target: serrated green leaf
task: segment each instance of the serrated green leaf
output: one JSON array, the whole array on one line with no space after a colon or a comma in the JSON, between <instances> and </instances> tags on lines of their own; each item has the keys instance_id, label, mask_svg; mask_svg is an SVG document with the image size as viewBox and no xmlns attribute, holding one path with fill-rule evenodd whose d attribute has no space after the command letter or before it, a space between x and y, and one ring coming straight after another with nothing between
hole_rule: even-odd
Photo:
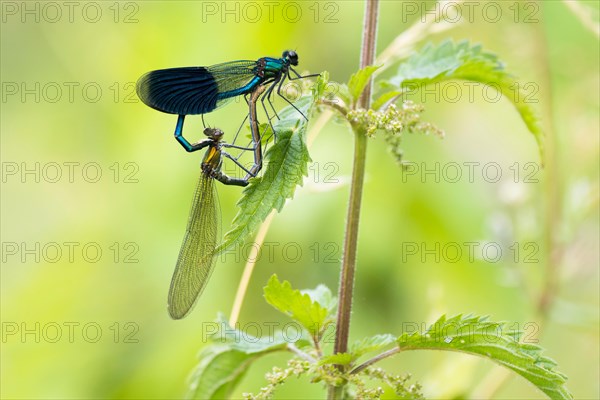
<instances>
[{"instance_id":1,"label":"serrated green leaf","mask_svg":"<svg viewBox=\"0 0 600 400\"><path fill-rule=\"evenodd\" d=\"M390 334L382 334L368 337L367 337L353 343L350 347L349 353L338 353L322 357L319 363L320 365L327 364L349 365L355 362L359 358L365 354L379 350L395 342L396 338Z\"/></svg>"},{"instance_id":2,"label":"serrated green leaf","mask_svg":"<svg viewBox=\"0 0 600 400\"><path fill-rule=\"evenodd\" d=\"M341 103L348 105L350 102L350 94L346 85L334 81L330 82L329 79L329 73L325 71L320 74L320 75L312 89L314 104L321 104L325 101L331 103L336 103L341 105Z\"/></svg>"},{"instance_id":3,"label":"serrated green leaf","mask_svg":"<svg viewBox=\"0 0 600 400\"><path fill-rule=\"evenodd\" d=\"M380 334L369 337L363 338L363 339L352 344L350 348L350 351L356 359L367 353L379 350L395 342L396 338L390 334Z\"/></svg>"},{"instance_id":4,"label":"serrated green leaf","mask_svg":"<svg viewBox=\"0 0 600 400\"><path fill-rule=\"evenodd\" d=\"M329 80L329 71L323 71L319 76L316 81L312 89L313 102L318 102L319 100L324 94L327 88Z\"/></svg>"},{"instance_id":5,"label":"serrated green leaf","mask_svg":"<svg viewBox=\"0 0 600 400\"><path fill-rule=\"evenodd\" d=\"M250 365L261 356L271 352L286 350L289 342L281 331L275 331L271 336L256 337L251 335L247 332L236 329L230 326L223 314L219 314L216 323L216 331L209 336L212 343L201 351L198 364L191 378L187 398L196 399L217 399L228 398L244 376ZM296 344L308 345L309 343L305 338L294 342Z\"/></svg>"},{"instance_id":6,"label":"serrated green leaf","mask_svg":"<svg viewBox=\"0 0 600 400\"><path fill-rule=\"evenodd\" d=\"M249 365L259 357L258 355L253 355L234 350L227 345L210 345L203 349L199 356L200 361L193 374L190 380L190 385L186 398L203 400L210 399L218 399L229 398L233 392L235 388L243 378L248 369Z\"/></svg>"},{"instance_id":7,"label":"serrated green leaf","mask_svg":"<svg viewBox=\"0 0 600 400\"><path fill-rule=\"evenodd\" d=\"M301 290L301 292L309 295L313 302L318 303L328 311L328 317L332 317L335 312L337 308L337 297L333 295L331 291L327 286L320 284L314 289L307 289Z\"/></svg>"},{"instance_id":8,"label":"serrated green leaf","mask_svg":"<svg viewBox=\"0 0 600 400\"><path fill-rule=\"evenodd\" d=\"M456 45L450 40L446 40L437 47L430 43L426 45L423 49L413 55L406 61L399 65L398 71L394 77L389 79L389 83L396 87L406 87L411 83L432 83L427 80L441 81L446 77L452 76L456 72L459 67L467 65L473 62L483 62L493 69L498 69L502 68L495 55L487 53L481 54L481 46L476 46L470 47L468 41L462 41Z\"/></svg>"},{"instance_id":9,"label":"serrated green leaf","mask_svg":"<svg viewBox=\"0 0 600 400\"><path fill-rule=\"evenodd\" d=\"M358 100L371 77L374 72L382 66L368 66L353 74L350 78L348 85L348 89L354 103Z\"/></svg>"},{"instance_id":10,"label":"serrated green leaf","mask_svg":"<svg viewBox=\"0 0 600 400\"><path fill-rule=\"evenodd\" d=\"M542 348L536 345L517 342L513 339L514 335L505 333L506 326L504 322L495 323L488 321L486 317L468 316L458 315L448 319L444 315L424 332L415 331L410 333L404 333L396 340L401 351L408 350L428 349L457 351L485 357L512 370L526 379L537 387L552 399L573 399L571 395L564 385L567 377L554 369L555 361L541 355Z\"/></svg>"},{"instance_id":11,"label":"serrated green leaf","mask_svg":"<svg viewBox=\"0 0 600 400\"><path fill-rule=\"evenodd\" d=\"M239 330L230 326L224 315L220 313L216 322L216 332L210 335L210 340L216 344L227 345L233 350L239 351L248 354L264 354L280 350L286 350L288 343L292 343L303 346L309 344L305 339L301 339L293 341L288 340L288 337L278 330L273 332L267 330L264 335L258 337L254 336L243 330Z\"/></svg>"},{"instance_id":12,"label":"serrated green leaf","mask_svg":"<svg viewBox=\"0 0 600 400\"><path fill-rule=\"evenodd\" d=\"M401 89L415 89L423 86L450 80L464 80L482 83L490 86L498 90L513 103L527 127L534 137L539 148L540 154L543 160L543 133L535 111L528 101L528 94L523 86L511 75L505 70L503 65L494 54L482 51L481 46L477 45L471 46L468 41L463 41L456 44L448 39L437 47L429 44L400 65L397 74L386 83Z\"/></svg>"},{"instance_id":13,"label":"serrated green leaf","mask_svg":"<svg viewBox=\"0 0 600 400\"><path fill-rule=\"evenodd\" d=\"M305 138L307 122L293 107L289 106L279 112L280 120L275 124L276 136L276 143L270 148L265 157L266 163L265 171L262 176L250 180L250 184L244 189L242 197L238 203L239 210L233 221L231 229L225 235L223 243L218 246L215 254L219 254L232 247L243 242L246 237L254 231L274 208L280 212L286 200L293 197L296 187L301 184L308 171L307 165L311 161L306 144ZM314 103L311 96L303 96L295 104L307 117L311 114Z\"/></svg>"},{"instance_id":14,"label":"serrated green leaf","mask_svg":"<svg viewBox=\"0 0 600 400\"><path fill-rule=\"evenodd\" d=\"M323 307L317 302L312 300L309 295L298 290L293 289L288 281L280 282L274 274L264 288L264 296L267 302L299 323L318 341L321 333L325 327L328 314L328 309Z\"/></svg>"}]
</instances>

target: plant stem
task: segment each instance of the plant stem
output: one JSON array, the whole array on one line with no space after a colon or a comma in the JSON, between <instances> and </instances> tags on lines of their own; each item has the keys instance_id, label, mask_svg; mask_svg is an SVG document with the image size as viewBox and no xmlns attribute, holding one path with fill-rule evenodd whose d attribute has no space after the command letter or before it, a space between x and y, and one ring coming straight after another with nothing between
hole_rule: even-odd
<instances>
[{"instance_id":1,"label":"plant stem","mask_svg":"<svg viewBox=\"0 0 600 400\"><path fill-rule=\"evenodd\" d=\"M366 151L367 145L365 132L357 130L355 132L355 150L349 203L346 226L346 233L344 245L342 267L340 278L339 294L339 304L337 316L336 337L334 349L334 353L346 352L347 348L352 300L357 248L358 230L362 197L362 191L365 171Z\"/></svg>"},{"instance_id":2,"label":"plant stem","mask_svg":"<svg viewBox=\"0 0 600 400\"><path fill-rule=\"evenodd\" d=\"M542 62L539 74L539 80L545 88L547 101L543 102L543 114L545 118L545 129L546 133L545 148L546 190L545 194L547 202L545 220L546 220L545 235L546 260L545 283L539 298L537 309L539 315L544 322L548 317L559 288L559 268L563 255L564 249L559 236L561 229L563 214L562 196L564 192L564 178L560 164L561 160L559 152L560 138L556 129L555 114L553 107L553 100L552 61L548 47L550 28L548 22L543 20L540 29L536 29L539 52L538 60ZM539 2L544 17L548 15L547 6Z\"/></svg>"},{"instance_id":3,"label":"plant stem","mask_svg":"<svg viewBox=\"0 0 600 400\"><path fill-rule=\"evenodd\" d=\"M288 343L287 345L287 349L298 356L299 357L311 363L315 363L318 361L315 359L311 356L303 351L299 349L292 343Z\"/></svg>"},{"instance_id":4,"label":"plant stem","mask_svg":"<svg viewBox=\"0 0 600 400\"><path fill-rule=\"evenodd\" d=\"M367 140L364 130L355 128L355 147L349 204L346 225L342 265L338 295L339 301L336 329L336 337L334 347L334 353L346 352L348 347L349 328L352 304L359 221L365 171ZM375 58L377 21L378 17L378 0L367 0L366 5L363 32L363 37L360 64L361 69L373 63ZM366 109L370 106L371 81L369 81L357 104L358 107ZM337 399L341 397L343 392L343 387L330 387L328 393L328 399Z\"/></svg>"},{"instance_id":5,"label":"plant stem","mask_svg":"<svg viewBox=\"0 0 600 400\"><path fill-rule=\"evenodd\" d=\"M386 358L394 355L400 352L402 348L398 347L395 347L385 352L381 353L374 357L366 361L352 370L350 373L353 374L357 374L371 365Z\"/></svg>"},{"instance_id":6,"label":"plant stem","mask_svg":"<svg viewBox=\"0 0 600 400\"><path fill-rule=\"evenodd\" d=\"M255 246L252 247L251 252L247 260L245 268L241 279L238 288L230 316L229 322L231 326L235 326L244 300L246 291L250 281L254 267L258 259L258 255L270 226L275 213L273 210L262 224L256 238ZM264 85L261 85L252 92L249 104L249 111L248 118L253 132L259 132L256 108L256 103L265 89ZM260 146L260 142L254 144Z\"/></svg>"},{"instance_id":7,"label":"plant stem","mask_svg":"<svg viewBox=\"0 0 600 400\"><path fill-rule=\"evenodd\" d=\"M254 244L251 248L250 254L248 255L246 264L237 291L230 315L229 322L230 326L235 326L238 319L245 296L254 268L258 259L259 253L276 212L272 211L262 224L256 236Z\"/></svg>"}]
</instances>

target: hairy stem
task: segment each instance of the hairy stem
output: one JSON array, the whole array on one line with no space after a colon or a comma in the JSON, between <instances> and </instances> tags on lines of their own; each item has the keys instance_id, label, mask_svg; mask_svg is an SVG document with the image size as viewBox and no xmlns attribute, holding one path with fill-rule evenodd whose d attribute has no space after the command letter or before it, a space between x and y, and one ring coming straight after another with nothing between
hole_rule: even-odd
<instances>
[{"instance_id":1,"label":"hairy stem","mask_svg":"<svg viewBox=\"0 0 600 400\"><path fill-rule=\"evenodd\" d=\"M357 374L371 365L386 358L394 355L400 352L401 351L400 347L396 347L389 350L379 354L376 356L366 361L352 370L350 373L353 374Z\"/></svg>"},{"instance_id":2,"label":"hairy stem","mask_svg":"<svg viewBox=\"0 0 600 400\"><path fill-rule=\"evenodd\" d=\"M346 352L348 347L349 328L352 304L358 233L362 195L365 171L367 140L364 130L355 128L355 148L352 177L344 243L342 266L338 296L339 296L334 353ZM367 0L364 21L362 46L360 64L361 69L373 63L375 58L376 42L376 34L378 15L378 0ZM371 80L367 85L358 102L357 107L366 109L370 106ZM328 399L337 399L341 397L343 392L343 387L329 387Z\"/></svg>"}]
</instances>

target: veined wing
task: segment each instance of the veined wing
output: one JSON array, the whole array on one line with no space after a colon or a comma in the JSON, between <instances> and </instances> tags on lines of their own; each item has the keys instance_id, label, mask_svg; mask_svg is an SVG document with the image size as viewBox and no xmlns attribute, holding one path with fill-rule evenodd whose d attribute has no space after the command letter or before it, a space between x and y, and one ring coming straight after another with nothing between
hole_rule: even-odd
<instances>
[{"instance_id":1,"label":"veined wing","mask_svg":"<svg viewBox=\"0 0 600 400\"><path fill-rule=\"evenodd\" d=\"M151 71L142 76L138 81L136 87L137 94L146 105L163 112L182 115L203 114L209 112L226 103L223 99L217 99L217 94L242 88L255 77L254 70L257 61L234 61L207 67L189 67L175 68Z\"/></svg>"},{"instance_id":2,"label":"veined wing","mask_svg":"<svg viewBox=\"0 0 600 400\"><path fill-rule=\"evenodd\" d=\"M219 217L218 200L213 179L202 173L197 185L190 213L185 236L172 279L168 299L168 309L170 316L174 319L180 319L187 315L204 289L213 269L215 262L215 250L218 232Z\"/></svg>"},{"instance_id":3,"label":"veined wing","mask_svg":"<svg viewBox=\"0 0 600 400\"><path fill-rule=\"evenodd\" d=\"M207 69L214 77L219 89L219 93L223 93L236 90L246 85L256 76L255 69L257 65L257 61L234 61L206 67Z\"/></svg>"}]
</instances>

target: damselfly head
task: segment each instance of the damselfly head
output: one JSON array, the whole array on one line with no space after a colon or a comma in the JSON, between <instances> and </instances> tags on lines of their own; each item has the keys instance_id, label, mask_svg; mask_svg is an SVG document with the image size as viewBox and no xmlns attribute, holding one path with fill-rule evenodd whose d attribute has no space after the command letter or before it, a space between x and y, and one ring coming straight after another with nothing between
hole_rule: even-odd
<instances>
[{"instance_id":1,"label":"damselfly head","mask_svg":"<svg viewBox=\"0 0 600 400\"><path fill-rule=\"evenodd\" d=\"M209 127L204 129L204 134L211 139L217 141L221 140L224 134L224 132L218 128L211 128Z\"/></svg>"},{"instance_id":2,"label":"damselfly head","mask_svg":"<svg viewBox=\"0 0 600 400\"><path fill-rule=\"evenodd\" d=\"M298 56L296 52L292 50L289 51L287 50L283 52L282 58L289 62L290 65L297 66L298 64Z\"/></svg>"}]
</instances>

